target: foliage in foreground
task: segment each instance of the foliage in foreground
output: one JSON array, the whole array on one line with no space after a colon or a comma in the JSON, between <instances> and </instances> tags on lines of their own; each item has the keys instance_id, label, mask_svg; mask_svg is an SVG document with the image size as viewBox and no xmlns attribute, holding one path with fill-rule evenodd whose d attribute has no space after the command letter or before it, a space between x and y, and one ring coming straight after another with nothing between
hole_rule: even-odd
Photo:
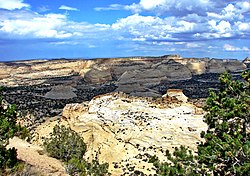
<instances>
[{"instance_id":1,"label":"foliage in foreground","mask_svg":"<svg viewBox=\"0 0 250 176\"><path fill-rule=\"evenodd\" d=\"M6 147L9 143L9 139L14 137L16 135L20 136L24 138L27 137L28 133L27 129L22 127L21 126L16 124L17 120L17 113L14 105L10 105L2 99L1 92L2 94L2 89L0 86L0 174L4 174L5 173L7 168L12 168L18 163L16 149L14 148L6 149Z\"/></svg>"},{"instance_id":2,"label":"foliage in foreground","mask_svg":"<svg viewBox=\"0 0 250 176\"><path fill-rule=\"evenodd\" d=\"M79 175L83 176L88 175L97 176L108 175L108 163L100 164L97 160L93 160L92 163L89 163L83 159L83 155L85 154L86 150L86 145L81 137L75 132L69 128L68 128L64 126L60 126L56 125L53 130L53 131L48 139L47 137L44 142L44 146L49 155L53 157L61 160L66 164L66 168L67 172L71 175Z\"/></svg>"},{"instance_id":3,"label":"foliage in foreground","mask_svg":"<svg viewBox=\"0 0 250 176\"><path fill-rule=\"evenodd\" d=\"M179 148L176 147L172 155L167 149L166 153L167 159L170 161L168 162L161 163L158 158L157 156L154 156L149 159L149 163L153 163L154 165L157 169L157 174L160 175L178 175L193 176L198 175L196 170L194 169L197 168L197 163L194 159L194 157L191 150L188 150L186 147L182 146Z\"/></svg>"},{"instance_id":4,"label":"foliage in foreground","mask_svg":"<svg viewBox=\"0 0 250 176\"><path fill-rule=\"evenodd\" d=\"M156 156L149 161L152 162L156 168L159 175L224 175L250 175L250 136L249 132L250 112L250 91L249 87L250 81L250 70L243 72L242 76L245 81L232 80L232 76L227 73L220 76L221 88L217 94L211 91L206 104L205 109L208 113L205 117L205 121L208 126L208 130L201 133L201 137L206 141L198 146L198 155L194 156L188 149L183 146L176 148L172 156L167 150L166 155L170 162L161 163Z\"/></svg>"},{"instance_id":5,"label":"foliage in foreground","mask_svg":"<svg viewBox=\"0 0 250 176\"><path fill-rule=\"evenodd\" d=\"M14 137L18 130L18 126L16 124L16 118L17 120L15 108L16 107L8 105L5 103L4 102L0 96L0 168L3 172L7 167L13 167L16 163L17 161L16 154L17 156L16 151L14 148L10 149L6 149L7 144L8 146L9 140L10 138ZM0 91L1 93L1 89Z\"/></svg>"}]
</instances>

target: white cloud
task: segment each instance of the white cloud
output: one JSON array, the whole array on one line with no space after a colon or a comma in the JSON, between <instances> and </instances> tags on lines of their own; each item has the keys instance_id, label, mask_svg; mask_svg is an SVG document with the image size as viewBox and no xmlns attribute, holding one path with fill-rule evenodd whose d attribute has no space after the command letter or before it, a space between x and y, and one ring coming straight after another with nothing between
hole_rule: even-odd
<instances>
[{"instance_id":1,"label":"white cloud","mask_svg":"<svg viewBox=\"0 0 250 176\"><path fill-rule=\"evenodd\" d=\"M248 47L241 47L243 48L232 46L234 45L226 44L223 46L224 50L229 51L250 51Z\"/></svg>"},{"instance_id":2,"label":"white cloud","mask_svg":"<svg viewBox=\"0 0 250 176\"><path fill-rule=\"evenodd\" d=\"M250 11L250 2L246 1L241 1L243 2L237 2L236 4L239 9L240 9L241 13L247 12Z\"/></svg>"},{"instance_id":3,"label":"white cloud","mask_svg":"<svg viewBox=\"0 0 250 176\"><path fill-rule=\"evenodd\" d=\"M112 10L120 10L125 9L125 6L118 4L112 4L107 7L97 7L93 9L97 11Z\"/></svg>"},{"instance_id":4,"label":"white cloud","mask_svg":"<svg viewBox=\"0 0 250 176\"><path fill-rule=\"evenodd\" d=\"M16 35L24 36L28 36L32 35L39 38L67 38L72 36L72 34L63 30L57 30L57 29L66 24L66 17L65 15L57 14L46 14L48 15L40 16L34 16L33 19L17 19L5 20L1 22L1 26L0 31L7 33L10 33Z\"/></svg>"},{"instance_id":5,"label":"white cloud","mask_svg":"<svg viewBox=\"0 0 250 176\"><path fill-rule=\"evenodd\" d=\"M0 8L10 10L12 10L26 8L30 7L30 5L26 3L23 3L23 0L0 0Z\"/></svg>"},{"instance_id":6,"label":"white cloud","mask_svg":"<svg viewBox=\"0 0 250 176\"><path fill-rule=\"evenodd\" d=\"M46 12L50 10L48 7L49 6L42 6L38 8L38 12Z\"/></svg>"},{"instance_id":7,"label":"white cloud","mask_svg":"<svg viewBox=\"0 0 250 176\"><path fill-rule=\"evenodd\" d=\"M148 10L152 10L158 7L164 6L166 4L167 0L152 0L154 1L150 0L141 0L139 4L140 4L143 9Z\"/></svg>"},{"instance_id":8,"label":"white cloud","mask_svg":"<svg viewBox=\"0 0 250 176\"><path fill-rule=\"evenodd\" d=\"M242 32L243 31L250 31L250 23L246 23L239 21L234 24L237 26L238 30Z\"/></svg>"},{"instance_id":9,"label":"white cloud","mask_svg":"<svg viewBox=\"0 0 250 176\"><path fill-rule=\"evenodd\" d=\"M1 39L37 39L43 41L49 41L53 40L48 44L59 45L75 45L81 43L87 43L96 40L102 41L103 40L109 40L116 35L111 32L106 32L111 29L110 25L102 24L92 24L85 22L78 22L70 21L67 17L67 15L61 14L47 14L43 15L29 11L13 11L1 14L0 10L0 33Z\"/></svg>"},{"instance_id":10,"label":"white cloud","mask_svg":"<svg viewBox=\"0 0 250 176\"><path fill-rule=\"evenodd\" d=\"M162 14L166 13L177 14L181 16L185 16L185 14L190 13L188 14L197 13L204 13L204 11L208 9L212 9L215 3L214 3L210 0L170 0L139 0L141 1L137 4L133 3L132 5L127 6L127 10L131 10L137 13L143 11L151 11L156 13L157 14Z\"/></svg>"},{"instance_id":11,"label":"white cloud","mask_svg":"<svg viewBox=\"0 0 250 176\"><path fill-rule=\"evenodd\" d=\"M152 40L177 40L171 36L175 34L177 35L181 35L182 33L191 32L191 33L195 30L196 26L196 24L191 22L189 22L182 20L177 19L174 17L169 17L164 19L158 18L160 17L148 16L142 16L138 14L134 14L125 18L120 19L115 23L112 25L112 29L116 31L119 31L121 34L126 33L123 35L133 39L136 38L136 40L143 38L143 39Z\"/></svg>"},{"instance_id":12,"label":"white cloud","mask_svg":"<svg viewBox=\"0 0 250 176\"><path fill-rule=\"evenodd\" d=\"M215 20L211 20L207 22L209 23L207 24L209 24L211 29L216 31L221 34L223 33L230 32L231 30L231 24L227 21L221 20L223 21L217 22Z\"/></svg>"},{"instance_id":13,"label":"white cloud","mask_svg":"<svg viewBox=\"0 0 250 176\"><path fill-rule=\"evenodd\" d=\"M61 10L75 11L79 11L79 9L71 7L64 5L62 5L58 8Z\"/></svg>"},{"instance_id":14,"label":"white cloud","mask_svg":"<svg viewBox=\"0 0 250 176\"><path fill-rule=\"evenodd\" d=\"M187 43L186 46L188 48L198 48L202 46L201 44L195 43Z\"/></svg>"},{"instance_id":15,"label":"white cloud","mask_svg":"<svg viewBox=\"0 0 250 176\"><path fill-rule=\"evenodd\" d=\"M243 5L240 3L238 4L234 4L236 5L230 4L229 4L225 7L222 9L220 13L214 12L207 12L208 17L210 17L218 19L230 20L231 21L235 19L240 19L240 20L244 18L244 16L245 15L241 14L245 12L241 6Z\"/></svg>"}]
</instances>

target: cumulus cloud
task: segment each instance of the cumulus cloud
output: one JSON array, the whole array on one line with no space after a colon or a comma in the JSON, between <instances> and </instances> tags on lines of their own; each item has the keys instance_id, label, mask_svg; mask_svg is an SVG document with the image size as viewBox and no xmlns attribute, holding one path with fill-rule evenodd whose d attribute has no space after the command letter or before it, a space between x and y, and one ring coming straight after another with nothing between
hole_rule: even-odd
<instances>
[{"instance_id":1,"label":"cumulus cloud","mask_svg":"<svg viewBox=\"0 0 250 176\"><path fill-rule=\"evenodd\" d=\"M220 1L212 0L171 0L141 0L136 3L126 5L118 4L112 4L106 7L96 7L95 11L112 10L129 10L133 12L131 15L119 19L112 24L92 24L87 22L71 21L68 15L62 14L48 13L48 7L39 9L42 14L25 9L29 5L20 0L12 0L8 1L19 2L25 5L17 6L13 6L7 10L0 10L0 39L25 39L46 40L51 44L59 46L64 45L77 45L86 46L89 48L98 47L100 42L120 43L114 47L120 46L132 50L134 46L138 51L142 50L153 51L162 51L163 55L165 51L176 51L181 52L192 51L198 48L200 52L205 49L211 51L218 50L222 45L225 51L237 52L249 52L249 48L235 45L225 44L225 37L227 42L230 39L248 40L250 36L250 21L249 17L250 11L250 3L246 0L241 0L231 3L225 0ZM58 8L64 10L79 10L76 8L63 5ZM215 40L219 42L218 46L213 46ZM0 0L0 3L8 0Z\"/></svg>"},{"instance_id":2,"label":"cumulus cloud","mask_svg":"<svg viewBox=\"0 0 250 176\"><path fill-rule=\"evenodd\" d=\"M142 16L138 14L134 14L125 18L120 19L115 23L112 25L112 29L116 31L120 31L121 34L125 32L124 36L130 37L137 40L139 39L148 40L171 40L169 41L181 40L181 39L177 37L180 36L184 33L188 33L192 34L196 29L196 24L191 22L188 22L184 20L178 20L174 17L170 17L162 19L162 18L151 16ZM172 36L175 35L175 37Z\"/></svg>"},{"instance_id":3,"label":"cumulus cloud","mask_svg":"<svg viewBox=\"0 0 250 176\"><path fill-rule=\"evenodd\" d=\"M223 20L218 23L214 20L211 20L207 23L209 24L211 29L213 30L211 31L215 31L219 33L223 33L230 32L231 30L231 24L227 21L225 21Z\"/></svg>"},{"instance_id":4,"label":"cumulus cloud","mask_svg":"<svg viewBox=\"0 0 250 176\"><path fill-rule=\"evenodd\" d=\"M0 0L0 9L3 9L12 10L26 8L30 7L30 5L26 3L23 3L23 0Z\"/></svg>"},{"instance_id":5,"label":"cumulus cloud","mask_svg":"<svg viewBox=\"0 0 250 176\"><path fill-rule=\"evenodd\" d=\"M235 24L240 32L250 31L250 22L247 23L239 21L237 22L235 22Z\"/></svg>"},{"instance_id":6,"label":"cumulus cloud","mask_svg":"<svg viewBox=\"0 0 250 176\"><path fill-rule=\"evenodd\" d=\"M223 46L224 50L229 51L250 51L248 47L241 47L243 48L232 46L234 45L226 44Z\"/></svg>"},{"instance_id":7,"label":"cumulus cloud","mask_svg":"<svg viewBox=\"0 0 250 176\"><path fill-rule=\"evenodd\" d=\"M65 25L66 17L65 15L57 14L47 14L43 16L34 16L33 19L17 19L5 20L1 22L1 26L0 31L14 35L25 36L32 36L40 38L65 38L70 37L74 34L61 30L57 30L59 26L60 27Z\"/></svg>"},{"instance_id":8,"label":"cumulus cloud","mask_svg":"<svg viewBox=\"0 0 250 176\"><path fill-rule=\"evenodd\" d=\"M9 36L17 38L26 38L24 39L31 38L29 39L35 38L42 39L46 38L63 39L70 39L72 40L82 38L92 38L96 37L96 33L102 33L109 28L109 25L101 24L91 24L84 22L79 22L79 23L68 20L67 16L63 14L54 14L52 13L43 15L36 13L20 12L14 13L7 14L6 13L4 17L0 18L0 30L1 38L5 38Z\"/></svg>"},{"instance_id":9,"label":"cumulus cloud","mask_svg":"<svg viewBox=\"0 0 250 176\"><path fill-rule=\"evenodd\" d=\"M71 7L64 5L62 5L58 8L61 10L75 11L79 11L79 9Z\"/></svg>"},{"instance_id":10,"label":"cumulus cloud","mask_svg":"<svg viewBox=\"0 0 250 176\"><path fill-rule=\"evenodd\" d=\"M133 4L127 6L126 10L131 10L135 12L150 11L155 13L159 15L170 14L174 14L180 16L185 16L187 13L190 14L194 13L199 14L204 14L204 11L208 10L213 8L215 3L210 0L170 0L172 1L166 0L153 0L155 1L149 0L139 0L141 1L137 4L133 3Z\"/></svg>"},{"instance_id":11,"label":"cumulus cloud","mask_svg":"<svg viewBox=\"0 0 250 176\"><path fill-rule=\"evenodd\" d=\"M165 6L167 2L167 0L153 0L155 1L149 0L141 0L140 3L139 3L142 8L146 10L151 10Z\"/></svg>"}]
</instances>

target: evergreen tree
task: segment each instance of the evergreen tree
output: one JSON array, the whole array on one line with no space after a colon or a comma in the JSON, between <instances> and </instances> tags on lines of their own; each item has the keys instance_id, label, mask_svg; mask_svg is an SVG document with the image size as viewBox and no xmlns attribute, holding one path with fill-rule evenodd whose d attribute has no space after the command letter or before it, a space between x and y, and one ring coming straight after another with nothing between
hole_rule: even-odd
<instances>
[{"instance_id":1,"label":"evergreen tree","mask_svg":"<svg viewBox=\"0 0 250 176\"><path fill-rule=\"evenodd\" d=\"M201 133L201 137L206 141L198 146L198 155L194 157L192 153L185 147L176 148L172 156L167 150L166 155L170 162L160 163L157 157L152 158L148 161L153 162L157 172L160 175L219 175L223 176L228 175L250 175L250 106L250 91L249 87L250 83L250 70L249 70L242 73L242 77L245 81L233 80L231 75L227 73L220 76L221 87L218 93L213 92L211 91L206 104L205 109L208 113L204 117L208 127L207 131Z\"/></svg>"},{"instance_id":2,"label":"evergreen tree","mask_svg":"<svg viewBox=\"0 0 250 176\"><path fill-rule=\"evenodd\" d=\"M0 173L5 171L4 170L8 167L13 167L17 162L17 157L16 159L17 154L15 148L7 149L6 148L6 147L9 143L9 139L13 137L20 129L20 126L16 125L17 115L15 110L15 106L4 103L4 101L1 96L2 87L1 89L0 87Z\"/></svg>"},{"instance_id":3,"label":"evergreen tree","mask_svg":"<svg viewBox=\"0 0 250 176\"><path fill-rule=\"evenodd\" d=\"M250 175L250 136L249 132L250 112L250 94L249 89L250 79L250 71L249 70L241 74L245 81L232 80L232 76L227 73L224 74L219 78L222 85L218 94L211 92L206 104L205 109L208 113L205 117L205 121L208 125L208 129L206 133L202 133L202 137L204 137L206 141L205 143L198 146L198 159L200 164L212 171L213 175Z\"/></svg>"}]
</instances>

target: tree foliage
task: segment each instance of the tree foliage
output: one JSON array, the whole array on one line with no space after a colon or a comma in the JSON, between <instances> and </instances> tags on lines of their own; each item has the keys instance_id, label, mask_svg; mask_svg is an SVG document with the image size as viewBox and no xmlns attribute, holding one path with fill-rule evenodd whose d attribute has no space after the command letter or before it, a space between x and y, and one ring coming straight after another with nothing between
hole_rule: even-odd
<instances>
[{"instance_id":1,"label":"tree foliage","mask_svg":"<svg viewBox=\"0 0 250 176\"><path fill-rule=\"evenodd\" d=\"M179 148L176 147L172 155L167 149L165 156L166 155L169 161L167 162L161 163L157 157L158 156L154 156L149 159L149 163L153 163L154 165L157 169L157 174L160 175L173 175L190 176L194 176L198 175L198 171L196 171L197 166L198 164L195 160L191 150L188 150L186 147L182 146Z\"/></svg>"},{"instance_id":2,"label":"tree foliage","mask_svg":"<svg viewBox=\"0 0 250 176\"><path fill-rule=\"evenodd\" d=\"M6 148L9 142L9 139L13 137L18 131L20 127L16 125L17 115L15 110L15 106L11 105L9 105L3 100L1 95L2 89L1 87L0 89L0 173L4 171L6 167L12 167L16 164L17 160L17 154L15 148L7 149Z\"/></svg>"},{"instance_id":3,"label":"tree foliage","mask_svg":"<svg viewBox=\"0 0 250 176\"><path fill-rule=\"evenodd\" d=\"M219 79L221 84L221 87L218 93L213 92L211 91L206 103L205 110L208 112L204 119L208 126L208 130L201 133L201 137L206 141L198 146L198 155L193 156L193 155L186 147L182 146L180 148L176 148L172 156L167 150L166 155L170 162L161 163L157 158L153 161L159 175L239 175L250 175L250 132L249 134L250 126L250 91L249 87L250 83L250 70L243 72L242 77L245 81L233 80L231 75L227 73L221 75Z\"/></svg>"},{"instance_id":4,"label":"tree foliage","mask_svg":"<svg viewBox=\"0 0 250 176\"><path fill-rule=\"evenodd\" d=\"M60 159L66 162L73 158L79 159L83 159L82 158L86 151L86 145L83 140L77 133L70 129L65 127L66 126L60 126L56 125L53 129L53 131L50 136L49 138L45 139L44 144L44 146L49 155L55 158Z\"/></svg>"},{"instance_id":5,"label":"tree foliage","mask_svg":"<svg viewBox=\"0 0 250 176\"><path fill-rule=\"evenodd\" d=\"M205 109L208 113L205 117L205 121L208 125L208 129L207 132L201 135L206 139L205 143L198 146L198 159L200 163L211 170L213 174L222 175L250 175L250 136L249 132L250 112L250 93L249 86L250 70L243 72L242 76L246 81L233 80L231 75L227 73L223 74L219 79L222 85L218 94L211 91Z\"/></svg>"},{"instance_id":6,"label":"tree foliage","mask_svg":"<svg viewBox=\"0 0 250 176\"><path fill-rule=\"evenodd\" d=\"M92 161L92 163L90 163L84 160L83 157L86 151L86 145L81 137L74 131L69 128L62 126L56 125L53 129L53 131L50 136L50 137L45 139L44 142L44 146L49 155L55 158L62 160L66 164L66 168L67 172L71 175L77 175L86 176L84 175L101 176L108 175L108 165L107 163L101 164L96 160Z\"/></svg>"},{"instance_id":7,"label":"tree foliage","mask_svg":"<svg viewBox=\"0 0 250 176\"><path fill-rule=\"evenodd\" d=\"M17 153L15 148L11 148L7 149L6 147L9 143L9 139L13 138L14 136L18 136L22 138L25 138L29 136L29 132L25 127L21 127L17 122L17 114L15 105L11 105L2 99L2 87L0 87L0 173L4 173L6 170L6 168L10 168L14 167L17 163L18 162L17 157Z\"/></svg>"}]
</instances>

